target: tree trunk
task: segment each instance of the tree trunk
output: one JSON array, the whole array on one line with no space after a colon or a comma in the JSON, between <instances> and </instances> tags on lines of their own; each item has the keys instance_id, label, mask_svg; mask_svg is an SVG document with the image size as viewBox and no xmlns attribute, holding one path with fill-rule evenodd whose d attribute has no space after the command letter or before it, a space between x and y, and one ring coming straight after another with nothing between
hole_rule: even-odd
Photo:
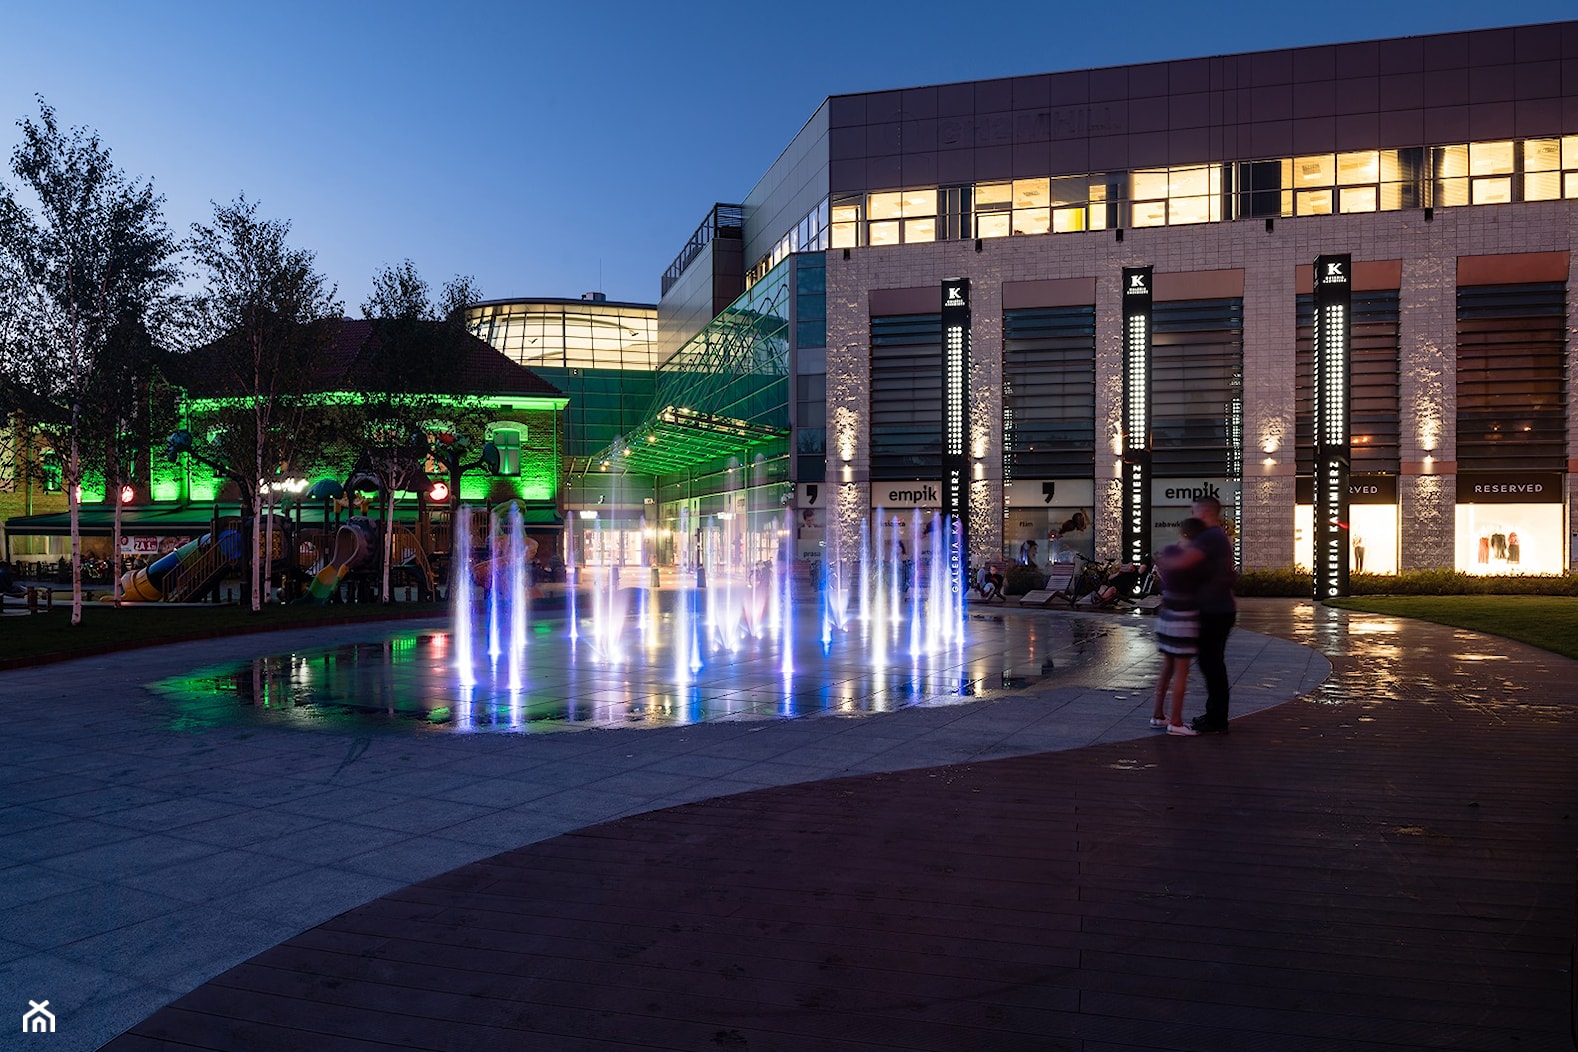
<instances>
[{"instance_id":1,"label":"tree trunk","mask_svg":"<svg viewBox=\"0 0 1578 1052\"><path fill-rule=\"evenodd\" d=\"M118 490L121 484L117 481L112 497L114 504L111 544L111 580L112 596L115 607L120 608L122 595L120 582L121 576L121 559L120 555L122 520L122 504Z\"/></svg>"},{"instance_id":2,"label":"tree trunk","mask_svg":"<svg viewBox=\"0 0 1578 1052\"><path fill-rule=\"evenodd\" d=\"M72 427L68 460L67 479L73 590L72 612L70 622L72 626L80 626L82 619L83 595L80 526L80 458L76 427L78 407L73 405L72 418Z\"/></svg>"},{"instance_id":3,"label":"tree trunk","mask_svg":"<svg viewBox=\"0 0 1578 1052\"><path fill-rule=\"evenodd\" d=\"M392 603L391 582L391 575L394 546L394 489L392 475L385 480L385 509L384 552L382 576L382 598L384 603Z\"/></svg>"},{"instance_id":4,"label":"tree trunk","mask_svg":"<svg viewBox=\"0 0 1578 1052\"><path fill-rule=\"evenodd\" d=\"M262 563L258 556L258 548L261 537L262 518L261 511L263 502L255 497L251 514L250 535L248 547L251 610L255 613L261 611L261 583L260 578Z\"/></svg>"},{"instance_id":5,"label":"tree trunk","mask_svg":"<svg viewBox=\"0 0 1578 1052\"><path fill-rule=\"evenodd\" d=\"M264 566L263 579L271 597L273 543L274 537L274 519L275 493L271 488L267 502L267 523L265 532L264 551Z\"/></svg>"}]
</instances>

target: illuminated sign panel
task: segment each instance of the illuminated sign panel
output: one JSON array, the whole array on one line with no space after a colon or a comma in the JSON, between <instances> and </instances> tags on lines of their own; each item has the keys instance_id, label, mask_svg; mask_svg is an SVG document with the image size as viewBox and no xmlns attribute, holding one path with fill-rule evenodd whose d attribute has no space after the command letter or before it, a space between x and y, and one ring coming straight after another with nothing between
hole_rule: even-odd
<instances>
[{"instance_id":1,"label":"illuminated sign panel","mask_svg":"<svg viewBox=\"0 0 1578 1052\"><path fill-rule=\"evenodd\" d=\"M942 512L951 526L948 550L950 587L961 596L965 590L969 483L971 477L967 445L969 422L968 384L971 322L968 279L945 279L941 284L941 316L943 355L942 456Z\"/></svg>"},{"instance_id":2,"label":"illuminated sign panel","mask_svg":"<svg viewBox=\"0 0 1578 1052\"><path fill-rule=\"evenodd\" d=\"M1314 450L1314 550L1313 555L1314 597L1319 601L1348 594L1349 587L1350 422L1349 417L1350 379L1352 263L1349 254L1317 256L1314 267L1313 392Z\"/></svg>"},{"instance_id":3,"label":"illuminated sign panel","mask_svg":"<svg viewBox=\"0 0 1578 1052\"><path fill-rule=\"evenodd\" d=\"M1122 540L1124 561L1139 562L1148 554L1150 509L1150 382L1153 267L1123 268L1122 275L1123 357Z\"/></svg>"}]
</instances>

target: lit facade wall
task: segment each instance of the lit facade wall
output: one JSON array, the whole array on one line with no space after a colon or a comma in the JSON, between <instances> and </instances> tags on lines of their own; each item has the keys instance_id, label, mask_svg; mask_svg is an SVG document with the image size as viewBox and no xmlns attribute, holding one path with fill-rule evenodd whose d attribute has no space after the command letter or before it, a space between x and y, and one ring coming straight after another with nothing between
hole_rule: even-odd
<instances>
[{"instance_id":1,"label":"lit facade wall","mask_svg":"<svg viewBox=\"0 0 1578 1052\"><path fill-rule=\"evenodd\" d=\"M1001 419L1002 289L1023 283L1093 278L1097 325L1097 398L1109 441L1098 444L1094 482L1097 552L1118 554L1118 450L1121 362L1120 274L1125 266L1152 265L1162 292L1220 279L1225 272L1241 273L1244 320L1244 462L1238 529L1246 568L1284 567L1294 562L1295 493L1294 424L1294 354L1299 272L1322 253L1351 252L1357 262L1399 260L1401 465L1397 516L1402 525L1398 563L1402 570L1453 565L1456 500L1455 432L1456 295L1459 258L1567 252L1578 236L1578 205L1555 201L1440 211L1319 217L1278 222L1270 232L1261 223L1224 223L1208 231L1164 228L1128 232L1120 243L1109 230L1070 237L1008 238L981 244L943 242L827 253L829 476L848 488L852 520L838 524L845 532L858 529L858 511L872 506L869 448L870 317L895 290L927 290L944 275L968 277L973 299L972 370L978 419ZM1001 472L988 470L977 509L974 559L998 557L1003 549ZM1574 399L1573 263L1568 262L1567 435L1570 474L1577 466L1578 399ZM1001 464L999 429L986 435L985 465Z\"/></svg>"},{"instance_id":2,"label":"lit facade wall","mask_svg":"<svg viewBox=\"0 0 1578 1052\"><path fill-rule=\"evenodd\" d=\"M1500 259L1561 252L1566 261L1565 462L1558 504L1538 508L1544 550L1562 568L1577 563L1578 467L1578 287L1572 249L1578 217L1578 21L1167 62L831 97L785 150L749 197L745 233L747 282L790 252L826 249L825 480L837 488L844 550L879 498L872 458L873 320L926 313L942 278L966 278L972 294L972 419L1005 422L1004 311L1076 303L1070 290L1086 284L1095 314L1095 467L1087 484L1098 554L1117 555L1122 382L1119 280L1123 267L1153 266L1164 306L1190 300L1232 302L1242 364L1222 474L1234 489L1232 514L1245 567L1308 565L1309 514L1297 462L1299 443L1298 299L1319 254L1350 254L1363 278L1396 299L1396 413L1387 505L1360 503L1357 515L1374 524L1369 563L1404 570L1460 564L1464 525L1458 461L1460 272L1498 268ZM1004 427L972 436L972 558L999 557L1019 540L1003 536L1005 511L1024 499L1003 467ZM1485 513L1491 543L1510 544L1501 514ZM1396 549L1377 561L1375 543Z\"/></svg>"}]
</instances>

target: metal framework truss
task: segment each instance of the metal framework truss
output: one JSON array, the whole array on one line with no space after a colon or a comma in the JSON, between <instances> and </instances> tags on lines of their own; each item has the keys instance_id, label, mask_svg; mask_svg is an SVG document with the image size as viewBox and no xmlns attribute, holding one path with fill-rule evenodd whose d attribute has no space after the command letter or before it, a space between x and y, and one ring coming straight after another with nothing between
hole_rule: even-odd
<instances>
[{"instance_id":1,"label":"metal framework truss","mask_svg":"<svg viewBox=\"0 0 1578 1052\"><path fill-rule=\"evenodd\" d=\"M788 308L789 282L782 276L763 280L682 347L658 372L655 398L641 425L600 452L587 466L591 471L631 472L656 476L681 472L733 454L743 456L756 447L788 435Z\"/></svg>"}]
</instances>

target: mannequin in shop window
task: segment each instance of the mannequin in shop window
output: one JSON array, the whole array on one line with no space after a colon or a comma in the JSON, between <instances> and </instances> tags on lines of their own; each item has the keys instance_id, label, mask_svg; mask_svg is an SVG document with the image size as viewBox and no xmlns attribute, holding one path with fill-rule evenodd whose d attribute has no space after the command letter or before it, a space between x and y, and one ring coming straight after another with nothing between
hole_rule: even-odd
<instances>
[{"instance_id":1,"label":"mannequin in shop window","mask_svg":"<svg viewBox=\"0 0 1578 1052\"><path fill-rule=\"evenodd\" d=\"M1363 536L1355 536L1353 540L1353 563L1352 570L1356 573L1364 573L1364 560L1365 548Z\"/></svg>"},{"instance_id":2,"label":"mannequin in shop window","mask_svg":"<svg viewBox=\"0 0 1578 1052\"><path fill-rule=\"evenodd\" d=\"M1506 540L1507 546L1507 561L1512 564L1518 564L1520 561L1520 543L1516 532L1509 532Z\"/></svg>"}]
</instances>

